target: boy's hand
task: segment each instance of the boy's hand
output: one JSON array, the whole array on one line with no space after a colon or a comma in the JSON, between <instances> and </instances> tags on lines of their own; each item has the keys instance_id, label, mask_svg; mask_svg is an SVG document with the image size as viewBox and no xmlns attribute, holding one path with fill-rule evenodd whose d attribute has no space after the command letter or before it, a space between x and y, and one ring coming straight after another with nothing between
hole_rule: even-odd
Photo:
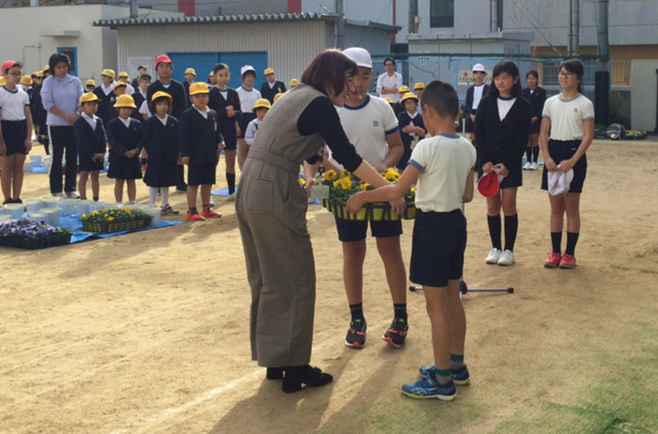
<instances>
[{"instance_id":1,"label":"boy's hand","mask_svg":"<svg viewBox=\"0 0 658 434\"><path fill-rule=\"evenodd\" d=\"M31 151L32 147L32 143L31 138L26 138L24 144L25 149L27 154Z\"/></svg>"},{"instance_id":2,"label":"boy's hand","mask_svg":"<svg viewBox=\"0 0 658 434\"><path fill-rule=\"evenodd\" d=\"M181 158L181 163L184 165L188 165L190 160L190 157L188 156L184 157Z\"/></svg>"},{"instance_id":3,"label":"boy's hand","mask_svg":"<svg viewBox=\"0 0 658 434\"><path fill-rule=\"evenodd\" d=\"M475 115L471 114L469 115L471 122L474 122L475 120Z\"/></svg>"},{"instance_id":4,"label":"boy's hand","mask_svg":"<svg viewBox=\"0 0 658 434\"><path fill-rule=\"evenodd\" d=\"M227 116L230 117L234 117L235 115L234 107L232 106L227 106L226 108Z\"/></svg>"},{"instance_id":5,"label":"boy's hand","mask_svg":"<svg viewBox=\"0 0 658 434\"><path fill-rule=\"evenodd\" d=\"M362 192L359 192L349 198L346 204L346 208L350 213L355 214L362 208L364 202L362 198L363 195Z\"/></svg>"},{"instance_id":6,"label":"boy's hand","mask_svg":"<svg viewBox=\"0 0 658 434\"><path fill-rule=\"evenodd\" d=\"M393 211L398 214L403 214L406 208L406 203L404 199L405 198L400 198L400 199L392 201L389 202L390 205Z\"/></svg>"},{"instance_id":7,"label":"boy's hand","mask_svg":"<svg viewBox=\"0 0 658 434\"><path fill-rule=\"evenodd\" d=\"M412 131L412 127L408 125L402 128L402 132L407 133Z\"/></svg>"}]
</instances>

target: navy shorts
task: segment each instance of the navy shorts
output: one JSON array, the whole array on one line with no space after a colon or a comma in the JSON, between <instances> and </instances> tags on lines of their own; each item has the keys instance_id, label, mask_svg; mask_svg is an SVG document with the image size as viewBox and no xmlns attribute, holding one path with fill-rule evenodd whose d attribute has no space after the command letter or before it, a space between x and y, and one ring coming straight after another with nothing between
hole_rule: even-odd
<instances>
[{"instance_id":1,"label":"navy shorts","mask_svg":"<svg viewBox=\"0 0 658 434\"><path fill-rule=\"evenodd\" d=\"M580 140L565 141L549 140L548 147L550 157L555 161L556 165L561 161L569 159L575 154L581 142ZM578 161L573 168L574 173L574 177L570 185L569 193L581 193L582 191L587 172L587 159L585 153ZM547 175L548 171L545 164L542 173L542 177L541 190L548 190L548 186Z\"/></svg>"},{"instance_id":2,"label":"navy shorts","mask_svg":"<svg viewBox=\"0 0 658 434\"><path fill-rule=\"evenodd\" d=\"M195 185L211 184L209 185L215 184L216 180L216 165L212 164L197 164L193 165L188 165L188 185L197 186Z\"/></svg>"},{"instance_id":3,"label":"navy shorts","mask_svg":"<svg viewBox=\"0 0 658 434\"><path fill-rule=\"evenodd\" d=\"M458 210L446 213L426 212L417 209L414 226L410 270L410 280L417 284L436 287L444 287L448 285L448 280L456 280L461 278L463 274L464 254L466 246L467 230L466 220L462 212Z\"/></svg>"},{"instance_id":4,"label":"navy shorts","mask_svg":"<svg viewBox=\"0 0 658 434\"><path fill-rule=\"evenodd\" d=\"M243 112L238 123L241 131L239 138L244 138L246 133L246 129L247 129L249 123L256 118L256 117L255 113L247 112Z\"/></svg>"},{"instance_id":5,"label":"navy shorts","mask_svg":"<svg viewBox=\"0 0 658 434\"><path fill-rule=\"evenodd\" d=\"M367 221L368 220L346 220L335 217L339 241L344 242L348 242L364 240L367 234L368 224L370 222L371 231L371 235L376 238L383 238L402 235L402 220Z\"/></svg>"},{"instance_id":6,"label":"navy shorts","mask_svg":"<svg viewBox=\"0 0 658 434\"><path fill-rule=\"evenodd\" d=\"M17 153L22 154L26 154L25 144L25 140L27 136L26 120L18 121L11 121L1 120L2 135L6 146L6 156L10 156Z\"/></svg>"},{"instance_id":7,"label":"navy shorts","mask_svg":"<svg viewBox=\"0 0 658 434\"><path fill-rule=\"evenodd\" d=\"M98 171L103 170L104 166L104 162L102 158L100 160L92 160L93 155L85 155L79 154L78 158L79 166L80 171Z\"/></svg>"},{"instance_id":8,"label":"navy shorts","mask_svg":"<svg viewBox=\"0 0 658 434\"><path fill-rule=\"evenodd\" d=\"M477 110L472 110L472 113L467 113L466 117L466 121L465 132L469 133L473 133L475 131L475 127L474 123L470 118L470 114L476 115Z\"/></svg>"}]
</instances>

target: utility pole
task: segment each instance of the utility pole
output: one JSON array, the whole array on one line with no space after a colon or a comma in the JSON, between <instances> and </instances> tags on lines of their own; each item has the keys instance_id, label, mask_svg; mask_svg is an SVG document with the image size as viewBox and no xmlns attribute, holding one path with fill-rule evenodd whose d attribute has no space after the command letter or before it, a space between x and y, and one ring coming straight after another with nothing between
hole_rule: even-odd
<instances>
[{"instance_id":1,"label":"utility pole","mask_svg":"<svg viewBox=\"0 0 658 434\"><path fill-rule=\"evenodd\" d=\"M137 18L138 16L138 5L137 0L129 0L130 10L130 18Z\"/></svg>"},{"instance_id":2,"label":"utility pole","mask_svg":"<svg viewBox=\"0 0 658 434\"><path fill-rule=\"evenodd\" d=\"M340 49L344 49L344 35L345 27L344 4L344 0L335 0L335 10L337 15L336 30L336 47Z\"/></svg>"},{"instance_id":3,"label":"utility pole","mask_svg":"<svg viewBox=\"0 0 658 434\"><path fill-rule=\"evenodd\" d=\"M609 57L608 22L608 0L598 0L598 26L598 56L597 69L595 75L595 117L596 123L607 125L609 121L609 103L610 81L610 74L608 69Z\"/></svg>"},{"instance_id":4,"label":"utility pole","mask_svg":"<svg viewBox=\"0 0 658 434\"><path fill-rule=\"evenodd\" d=\"M578 57L580 48L579 45L580 16L580 0L570 0L570 25L568 53L568 57Z\"/></svg>"},{"instance_id":5,"label":"utility pole","mask_svg":"<svg viewBox=\"0 0 658 434\"><path fill-rule=\"evenodd\" d=\"M409 16L408 29L408 33L411 34L417 33L417 28L418 6L418 0L409 0Z\"/></svg>"}]
</instances>

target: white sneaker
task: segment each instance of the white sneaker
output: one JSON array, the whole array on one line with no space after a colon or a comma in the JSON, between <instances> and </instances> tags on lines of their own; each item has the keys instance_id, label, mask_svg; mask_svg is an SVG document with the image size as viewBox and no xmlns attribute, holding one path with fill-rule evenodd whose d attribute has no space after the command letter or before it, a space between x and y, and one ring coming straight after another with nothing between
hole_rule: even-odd
<instances>
[{"instance_id":1,"label":"white sneaker","mask_svg":"<svg viewBox=\"0 0 658 434\"><path fill-rule=\"evenodd\" d=\"M231 202L235 201L236 197L236 192L229 194L226 199L227 202Z\"/></svg>"},{"instance_id":2,"label":"white sneaker","mask_svg":"<svg viewBox=\"0 0 658 434\"><path fill-rule=\"evenodd\" d=\"M499 260L498 260L497 264L503 266L509 266L514 264L515 263L514 254L513 252L509 250L505 250L500 256Z\"/></svg>"},{"instance_id":3,"label":"white sneaker","mask_svg":"<svg viewBox=\"0 0 658 434\"><path fill-rule=\"evenodd\" d=\"M500 258L502 254L501 250L497 249L498 248L494 248L492 249L491 249L487 256L485 260L487 264L498 264Z\"/></svg>"},{"instance_id":4,"label":"white sneaker","mask_svg":"<svg viewBox=\"0 0 658 434\"><path fill-rule=\"evenodd\" d=\"M536 171L537 169L538 171L538 164L535 162L534 161L531 165L530 170Z\"/></svg>"},{"instance_id":5,"label":"white sneaker","mask_svg":"<svg viewBox=\"0 0 658 434\"><path fill-rule=\"evenodd\" d=\"M524 170L531 170L531 164L530 162L526 162L524 166L521 168Z\"/></svg>"},{"instance_id":6,"label":"white sneaker","mask_svg":"<svg viewBox=\"0 0 658 434\"><path fill-rule=\"evenodd\" d=\"M71 192L66 192L66 197L70 199L78 199L81 197L74 191L69 191Z\"/></svg>"},{"instance_id":7,"label":"white sneaker","mask_svg":"<svg viewBox=\"0 0 658 434\"><path fill-rule=\"evenodd\" d=\"M52 196L55 197L65 197L64 194L65 193L60 192L58 193L52 193Z\"/></svg>"}]
</instances>

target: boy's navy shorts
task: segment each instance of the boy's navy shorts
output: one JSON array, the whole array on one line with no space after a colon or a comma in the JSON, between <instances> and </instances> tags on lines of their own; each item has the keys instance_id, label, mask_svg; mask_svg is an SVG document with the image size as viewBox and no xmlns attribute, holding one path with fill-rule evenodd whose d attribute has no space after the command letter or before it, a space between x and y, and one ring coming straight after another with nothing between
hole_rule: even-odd
<instances>
[{"instance_id":1,"label":"boy's navy shorts","mask_svg":"<svg viewBox=\"0 0 658 434\"><path fill-rule=\"evenodd\" d=\"M550 157L553 159L556 165L561 161L569 159L575 154L581 142L580 140L565 141L549 140L548 147ZM570 185L569 193L582 193L582 191L587 172L587 159L585 153L573 167L574 177ZM547 175L548 171L544 165L542 175L541 190L548 190L548 186Z\"/></svg>"},{"instance_id":2,"label":"boy's navy shorts","mask_svg":"<svg viewBox=\"0 0 658 434\"><path fill-rule=\"evenodd\" d=\"M372 237L383 238L402 235L402 225L401 220L388 220L378 221L356 220L346 220L335 217L338 237L341 242L348 242L364 240L367 234L368 223L370 223Z\"/></svg>"},{"instance_id":3,"label":"boy's navy shorts","mask_svg":"<svg viewBox=\"0 0 658 434\"><path fill-rule=\"evenodd\" d=\"M193 186L197 185L210 184L210 185L215 184L216 180L216 166L213 164L197 164L193 165L188 165L188 184Z\"/></svg>"},{"instance_id":4,"label":"boy's navy shorts","mask_svg":"<svg viewBox=\"0 0 658 434\"><path fill-rule=\"evenodd\" d=\"M462 277L467 234L466 220L460 209L445 213L424 212L417 208L414 226L410 272L410 280L417 284L436 287L446 287L449 280L456 280Z\"/></svg>"},{"instance_id":5,"label":"boy's navy shorts","mask_svg":"<svg viewBox=\"0 0 658 434\"><path fill-rule=\"evenodd\" d=\"M6 146L6 156L10 156L17 153L20 154L26 154L25 141L27 134L26 120L16 121L10 121L2 120L1 123L3 139L4 139Z\"/></svg>"},{"instance_id":6,"label":"boy's navy shorts","mask_svg":"<svg viewBox=\"0 0 658 434\"><path fill-rule=\"evenodd\" d=\"M255 113L251 112L243 112L239 119L238 124L240 128L240 134L239 138L244 138L246 133L246 129L247 129L249 123L256 118L256 117Z\"/></svg>"}]
</instances>

